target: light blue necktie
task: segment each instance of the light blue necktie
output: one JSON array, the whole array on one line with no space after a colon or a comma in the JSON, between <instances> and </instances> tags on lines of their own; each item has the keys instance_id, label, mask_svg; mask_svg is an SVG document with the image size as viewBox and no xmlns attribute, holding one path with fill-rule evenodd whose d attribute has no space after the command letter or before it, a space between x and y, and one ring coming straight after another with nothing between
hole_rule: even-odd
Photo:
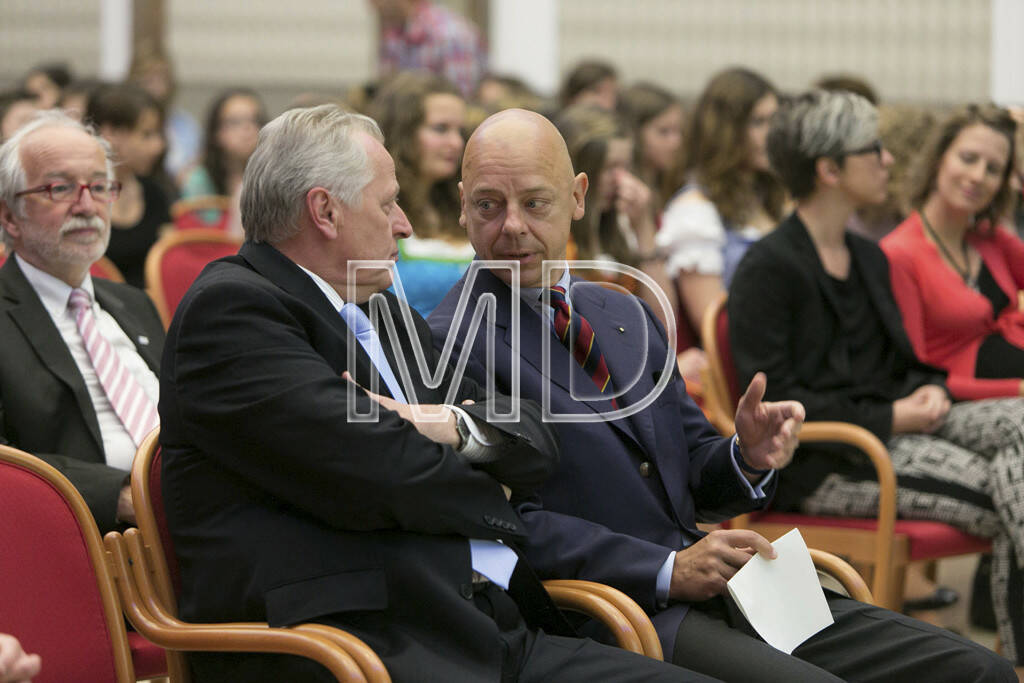
<instances>
[{"instance_id":1,"label":"light blue necktie","mask_svg":"<svg viewBox=\"0 0 1024 683\"><path fill-rule=\"evenodd\" d=\"M379 336L365 312L353 303L345 303L340 311L340 315L353 332L395 400L404 403L408 403L384 353ZM509 581L518 560L516 553L505 545L493 540L469 539L471 555L471 566L477 572L507 590Z\"/></svg>"},{"instance_id":2,"label":"light blue necktie","mask_svg":"<svg viewBox=\"0 0 1024 683\"><path fill-rule=\"evenodd\" d=\"M393 372L385 355L378 335L369 318L363 310L353 303L345 303L342 308L340 314L346 323L354 332L357 339L381 377L394 399L403 403L408 403L397 379Z\"/></svg>"}]
</instances>

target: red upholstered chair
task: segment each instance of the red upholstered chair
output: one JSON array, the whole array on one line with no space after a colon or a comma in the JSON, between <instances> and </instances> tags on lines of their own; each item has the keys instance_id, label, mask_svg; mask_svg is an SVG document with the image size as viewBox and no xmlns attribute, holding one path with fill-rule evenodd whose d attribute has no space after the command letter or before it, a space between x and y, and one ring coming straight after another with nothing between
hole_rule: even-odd
<instances>
[{"instance_id":1,"label":"red upholstered chair","mask_svg":"<svg viewBox=\"0 0 1024 683\"><path fill-rule=\"evenodd\" d=\"M164 651L135 633L127 633L116 591L96 524L80 494L64 476L40 459L10 447L0 447L0 629L18 637L26 651L42 656L42 674L34 679L38 683L77 681L83 683L123 683L168 675Z\"/></svg>"},{"instance_id":2,"label":"red upholstered chair","mask_svg":"<svg viewBox=\"0 0 1024 683\"><path fill-rule=\"evenodd\" d=\"M236 253L242 241L215 229L189 229L169 232L158 240L148 252L145 267L146 287L166 327L169 323L178 304L201 270L209 263L218 258Z\"/></svg>"},{"instance_id":3,"label":"red upholstered chair","mask_svg":"<svg viewBox=\"0 0 1024 683\"><path fill-rule=\"evenodd\" d=\"M896 520L896 479L886 447L874 434L856 425L838 422L806 422L800 433L800 443L823 442L844 443L859 449L871 462L880 483L880 502L877 516L873 518L843 518L765 511L737 517L732 526L753 529L771 540L795 527L799 528L808 545L834 553L857 565L871 568L873 593L880 606L898 610L902 607L903 580L907 565L911 561L930 560L990 550L990 542L967 534L943 522ZM702 336L709 363L705 400L716 427L725 434L734 433L733 415L742 392L735 369L729 338L725 292L707 311L703 319Z\"/></svg>"}]
</instances>

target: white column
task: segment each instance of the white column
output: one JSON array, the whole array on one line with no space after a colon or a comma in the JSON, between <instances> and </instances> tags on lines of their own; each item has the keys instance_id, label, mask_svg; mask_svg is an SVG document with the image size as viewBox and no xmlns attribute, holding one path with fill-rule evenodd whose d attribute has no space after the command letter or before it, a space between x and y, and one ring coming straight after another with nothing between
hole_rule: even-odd
<instances>
[{"instance_id":1,"label":"white column","mask_svg":"<svg viewBox=\"0 0 1024 683\"><path fill-rule=\"evenodd\" d=\"M99 78L103 80L116 81L122 80L127 76L132 57L133 35L133 21L132 0L100 0L100 51Z\"/></svg>"},{"instance_id":2,"label":"white column","mask_svg":"<svg viewBox=\"0 0 1024 683\"><path fill-rule=\"evenodd\" d=\"M1024 105L1024 25L1024 3L1020 0L991 0L991 15L992 23L990 77L990 93L993 101L1001 105Z\"/></svg>"},{"instance_id":3,"label":"white column","mask_svg":"<svg viewBox=\"0 0 1024 683\"><path fill-rule=\"evenodd\" d=\"M495 72L519 77L543 95L553 95L557 89L559 80L559 55L558 50L559 28L559 0L490 0L489 11L489 39L490 43L489 68Z\"/></svg>"}]
</instances>

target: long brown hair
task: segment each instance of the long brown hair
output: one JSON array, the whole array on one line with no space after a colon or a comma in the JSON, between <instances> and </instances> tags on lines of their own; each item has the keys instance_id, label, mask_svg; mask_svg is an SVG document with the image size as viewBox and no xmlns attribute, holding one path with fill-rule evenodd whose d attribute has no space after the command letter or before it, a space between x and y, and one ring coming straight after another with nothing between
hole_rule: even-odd
<instances>
[{"instance_id":1,"label":"long brown hair","mask_svg":"<svg viewBox=\"0 0 1024 683\"><path fill-rule=\"evenodd\" d=\"M643 151L644 147L641 132L648 123L673 107L682 107L680 100L665 89L652 83L640 82L631 86L620 94L619 103L619 112L632 128L635 136L633 163L634 171L640 174L644 166ZM664 206L678 188L675 184L671 172L655 171L651 178L652 184L651 190L659 194L659 208Z\"/></svg>"},{"instance_id":2,"label":"long brown hair","mask_svg":"<svg viewBox=\"0 0 1024 683\"><path fill-rule=\"evenodd\" d=\"M1009 154L1000 187L989 206L975 216L975 227L985 222L993 228L1000 217L1004 215L1012 199L1012 191L1009 180L1014 168L1016 123L1008 111L993 104L970 104L954 110L933 132L923 150L913 165L906 187L907 202L911 208L919 210L936 188L936 179L944 156L954 140L963 129L975 124L982 124L1005 136L1009 143Z\"/></svg>"},{"instance_id":3,"label":"long brown hair","mask_svg":"<svg viewBox=\"0 0 1024 683\"><path fill-rule=\"evenodd\" d=\"M698 182L725 222L734 225L743 225L751 216L751 207L761 204L773 219L781 218L785 197L784 188L773 173L752 169L749 164L748 125L755 104L764 96L778 92L767 79L748 69L735 67L721 72L712 78L704 89L691 116L684 145L684 160L675 177L676 187L682 186L692 177Z\"/></svg>"},{"instance_id":4,"label":"long brown hair","mask_svg":"<svg viewBox=\"0 0 1024 683\"><path fill-rule=\"evenodd\" d=\"M460 203L458 189L459 173L448 179L440 180L428 185L419 173L420 151L417 134L425 119L425 102L428 96L436 94L447 94L462 98L461 91L446 78L424 72L399 72L382 85L368 108L369 115L377 121L385 137L385 145L395 162L397 178L400 186L399 203L407 215L416 235L422 237L448 236L464 239L466 234L459 225ZM440 221L436 226L429 223L426 218L430 207L437 212Z\"/></svg>"},{"instance_id":5,"label":"long brown hair","mask_svg":"<svg viewBox=\"0 0 1024 683\"><path fill-rule=\"evenodd\" d=\"M613 139L631 138L631 132L626 123L621 117L593 105L579 104L565 108L554 122L566 142L574 172L587 174L590 184L589 194L596 199L590 202L583 218L573 222L571 233L577 248L577 259L592 259L601 253L610 255L618 261L629 264L633 260L628 244L618 228L616 211L612 209L602 212L598 212L596 198L600 177L607 159L609 144Z\"/></svg>"}]
</instances>

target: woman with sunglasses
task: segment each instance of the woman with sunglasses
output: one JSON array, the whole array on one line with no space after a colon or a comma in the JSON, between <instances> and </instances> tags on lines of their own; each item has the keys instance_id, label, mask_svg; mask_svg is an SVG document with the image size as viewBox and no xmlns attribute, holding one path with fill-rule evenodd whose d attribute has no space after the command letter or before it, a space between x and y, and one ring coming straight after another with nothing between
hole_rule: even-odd
<instances>
[{"instance_id":1,"label":"woman with sunglasses","mask_svg":"<svg viewBox=\"0 0 1024 683\"><path fill-rule=\"evenodd\" d=\"M916 165L908 189L910 204L917 210L880 243L890 260L892 287L910 339L919 358L948 372L947 386L956 399L971 399L1024 395L1024 315L1020 293L1024 288L1024 242L997 223L1011 200L1010 177L1013 169L1016 123L1007 111L997 107L971 105L957 110L936 130Z\"/></svg>"}]
</instances>

